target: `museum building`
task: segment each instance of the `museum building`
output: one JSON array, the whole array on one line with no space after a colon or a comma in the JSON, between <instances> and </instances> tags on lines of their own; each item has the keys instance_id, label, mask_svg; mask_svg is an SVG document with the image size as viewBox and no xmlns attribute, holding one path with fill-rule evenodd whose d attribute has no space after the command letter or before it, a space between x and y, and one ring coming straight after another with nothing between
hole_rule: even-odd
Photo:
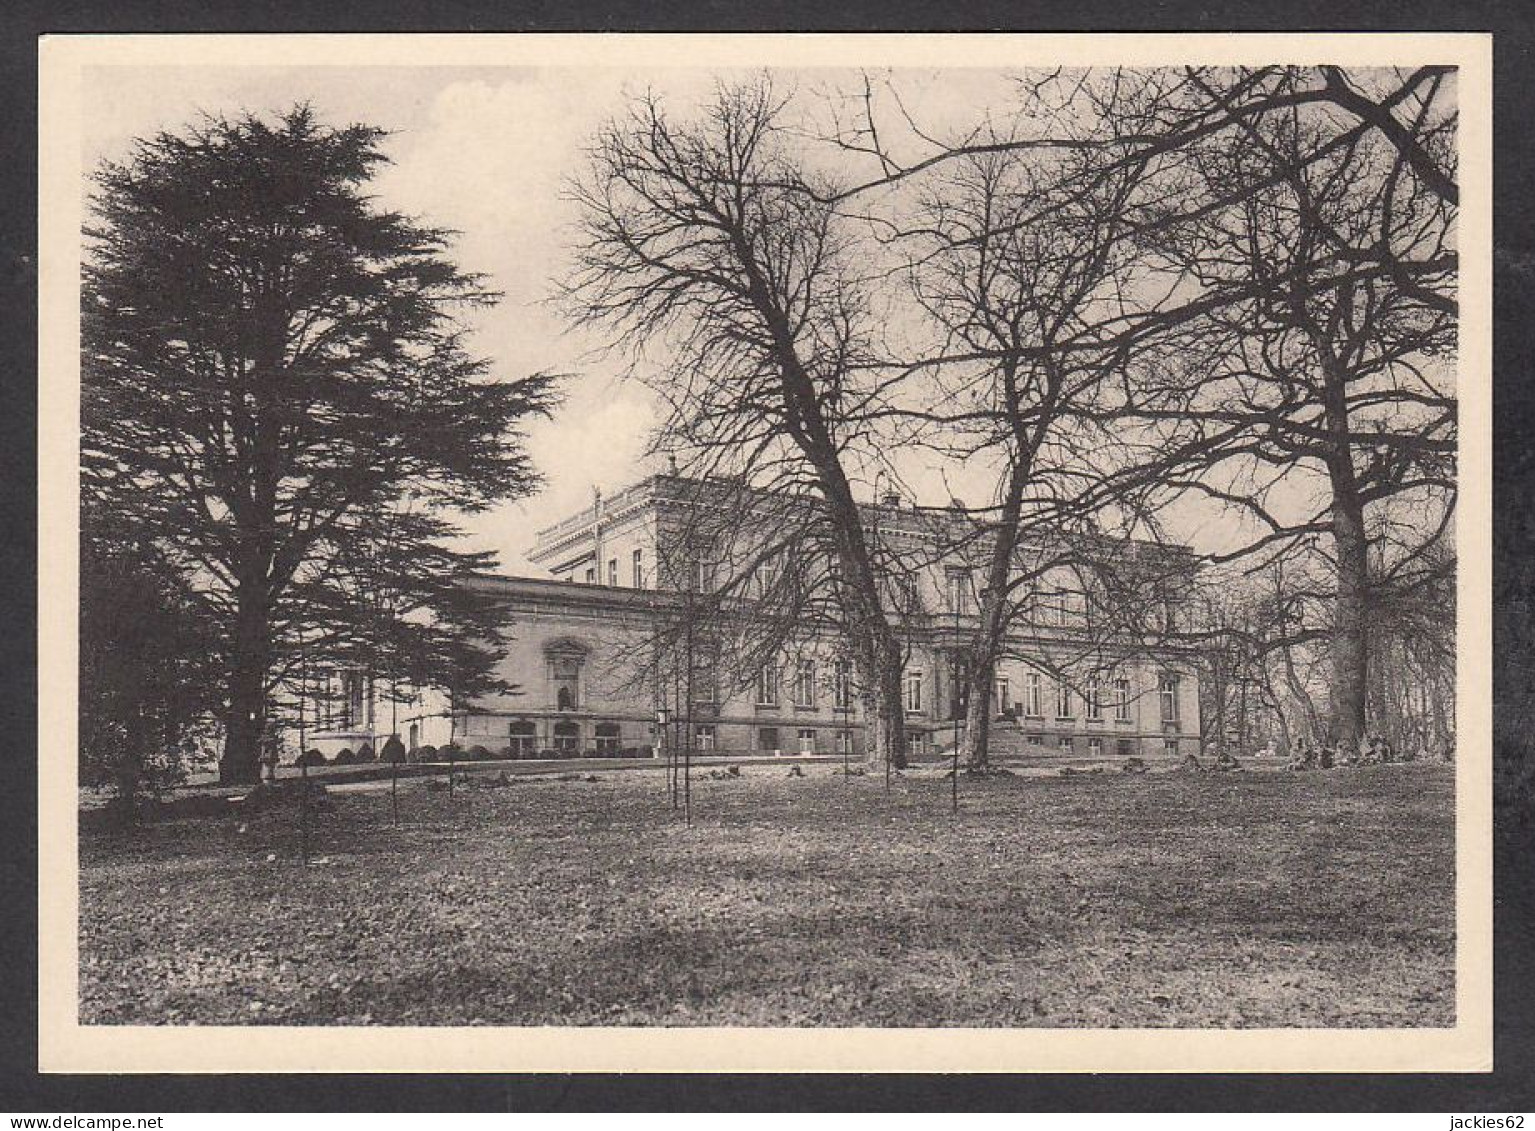
<instances>
[{"instance_id":1,"label":"museum building","mask_svg":"<svg viewBox=\"0 0 1535 1131\"><path fill-rule=\"evenodd\" d=\"M679 555L678 546L692 537L707 482L673 474L652 475L540 532L528 556L548 577L485 575L474 580L501 598L511 623L499 675L515 692L451 706L436 692L416 692L400 703L356 674L343 673L309 743L328 755L369 742L375 750L393 732L411 749L453 743L517 757L652 756L658 751L658 717L667 724L662 741L707 755L863 754L864 718L851 667L834 633L800 632L773 658L743 673L722 662L701 666L690 658L684 682L658 641L691 613L691 603L734 567L699 560L696 548ZM1079 571L1062 570L1040 589L1023 624L1010 631L994 677L992 750L1077 755L1177 757L1199 749L1198 683L1190 651L1167 645L1095 643L1091 665L1080 663L1092 596ZM902 676L910 748L917 754L953 745L963 715L955 660L976 626L975 564L945 550L945 515L890 495L866 505L866 524L915 564L905 588L923 615L898 617L908 659ZM1192 579L1192 558L1177 547L1183 578ZM1165 594L1171 610L1181 596Z\"/></svg>"}]
</instances>

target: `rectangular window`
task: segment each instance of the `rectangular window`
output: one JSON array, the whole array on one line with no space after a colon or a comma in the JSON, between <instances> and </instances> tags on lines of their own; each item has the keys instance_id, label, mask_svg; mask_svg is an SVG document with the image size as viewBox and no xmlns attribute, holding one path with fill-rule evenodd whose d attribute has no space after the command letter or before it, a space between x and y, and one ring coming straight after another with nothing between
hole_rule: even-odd
<instances>
[{"instance_id":1,"label":"rectangular window","mask_svg":"<svg viewBox=\"0 0 1535 1131\"><path fill-rule=\"evenodd\" d=\"M1043 718L1043 682L1042 675L1037 672L1029 672L1026 678L1026 700L1025 707L1027 716L1033 718Z\"/></svg>"},{"instance_id":2,"label":"rectangular window","mask_svg":"<svg viewBox=\"0 0 1535 1131\"><path fill-rule=\"evenodd\" d=\"M1027 738L1027 742L1028 746L1036 748L1042 748L1043 744L1043 735L1039 734L1030 734Z\"/></svg>"},{"instance_id":3,"label":"rectangular window","mask_svg":"<svg viewBox=\"0 0 1535 1131\"><path fill-rule=\"evenodd\" d=\"M928 752L929 746L929 736L926 731L918 730L908 731L908 742L910 751L914 754L924 754Z\"/></svg>"},{"instance_id":4,"label":"rectangular window","mask_svg":"<svg viewBox=\"0 0 1535 1131\"><path fill-rule=\"evenodd\" d=\"M695 653L692 662L691 684L692 702L700 704L714 704L717 700L717 670L708 653L708 649L700 647L699 652Z\"/></svg>"},{"instance_id":5,"label":"rectangular window","mask_svg":"<svg viewBox=\"0 0 1535 1131\"><path fill-rule=\"evenodd\" d=\"M852 732L847 730L842 730L837 732L837 753L845 755L853 755L853 739Z\"/></svg>"},{"instance_id":6,"label":"rectangular window","mask_svg":"<svg viewBox=\"0 0 1535 1131\"><path fill-rule=\"evenodd\" d=\"M1019 601L1020 614L1023 621L1030 624L1037 624L1039 620L1039 601L1036 581L1030 579L1022 589Z\"/></svg>"},{"instance_id":7,"label":"rectangular window","mask_svg":"<svg viewBox=\"0 0 1535 1131\"><path fill-rule=\"evenodd\" d=\"M1114 680L1114 713L1116 722L1131 722L1130 707L1130 684L1128 678L1120 677Z\"/></svg>"},{"instance_id":8,"label":"rectangular window","mask_svg":"<svg viewBox=\"0 0 1535 1131\"><path fill-rule=\"evenodd\" d=\"M1079 592L1066 589L1046 591L1039 597L1040 612L1039 623L1057 627L1073 627L1081 624L1084 596Z\"/></svg>"},{"instance_id":9,"label":"rectangular window","mask_svg":"<svg viewBox=\"0 0 1535 1131\"><path fill-rule=\"evenodd\" d=\"M1101 685L1099 677L1095 674L1089 678L1086 690L1085 701L1085 716L1089 721L1101 722L1103 718L1101 692Z\"/></svg>"},{"instance_id":10,"label":"rectangular window","mask_svg":"<svg viewBox=\"0 0 1535 1131\"><path fill-rule=\"evenodd\" d=\"M643 550L638 548L632 551L632 586L637 589L644 588L643 561Z\"/></svg>"},{"instance_id":11,"label":"rectangular window","mask_svg":"<svg viewBox=\"0 0 1535 1131\"><path fill-rule=\"evenodd\" d=\"M812 729L798 729L798 751L802 754L814 754L816 750L816 731Z\"/></svg>"},{"instance_id":12,"label":"rectangular window","mask_svg":"<svg viewBox=\"0 0 1535 1131\"><path fill-rule=\"evenodd\" d=\"M341 673L341 683L343 698L341 713L342 729L351 729L362 724L362 690L360 673L349 670Z\"/></svg>"},{"instance_id":13,"label":"rectangular window","mask_svg":"<svg viewBox=\"0 0 1535 1131\"><path fill-rule=\"evenodd\" d=\"M1074 751L1074 741L1071 735L1064 734L1059 736L1058 743L1061 750L1068 752Z\"/></svg>"},{"instance_id":14,"label":"rectangular window","mask_svg":"<svg viewBox=\"0 0 1535 1131\"><path fill-rule=\"evenodd\" d=\"M963 718L967 708L969 687L968 676L968 657L957 651L950 656L949 718L954 719Z\"/></svg>"},{"instance_id":15,"label":"rectangular window","mask_svg":"<svg viewBox=\"0 0 1535 1131\"><path fill-rule=\"evenodd\" d=\"M585 582L588 584L596 584L597 579L596 572L596 566L588 567L585 572Z\"/></svg>"},{"instance_id":16,"label":"rectangular window","mask_svg":"<svg viewBox=\"0 0 1535 1131\"><path fill-rule=\"evenodd\" d=\"M1006 715L1010 710L1011 706L1009 681L1007 677L998 677L995 682L995 693L997 713Z\"/></svg>"},{"instance_id":17,"label":"rectangular window","mask_svg":"<svg viewBox=\"0 0 1535 1131\"><path fill-rule=\"evenodd\" d=\"M781 752L778 728L760 728L758 732L758 751L776 755Z\"/></svg>"},{"instance_id":18,"label":"rectangular window","mask_svg":"<svg viewBox=\"0 0 1535 1131\"><path fill-rule=\"evenodd\" d=\"M779 705L779 670L776 662L762 666L758 677L757 702L759 706L775 707Z\"/></svg>"},{"instance_id":19,"label":"rectangular window","mask_svg":"<svg viewBox=\"0 0 1535 1131\"><path fill-rule=\"evenodd\" d=\"M1167 757L1174 758L1178 758L1180 747L1179 740L1175 738L1164 739L1164 752Z\"/></svg>"},{"instance_id":20,"label":"rectangular window","mask_svg":"<svg viewBox=\"0 0 1535 1131\"><path fill-rule=\"evenodd\" d=\"M1128 739L1119 739L1117 742L1117 753L1121 756L1127 757L1133 755L1134 749L1132 740Z\"/></svg>"},{"instance_id":21,"label":"rectangular window","mask_svg":"<svg viewBox=\"0 0 1535 1131\"><path fill-rule=\"evenodd\" d=\"M1164 594L1161 599L1165 631L1172 633L1179 631L1179 606L1175 598L1169 594Z\"/></svg>"},{"instance_id":22,"label":"rectangular window","mask_svg":"<svg viewBox=\"0 0 1535 1131\"><path fill-rule=\"evenodd\" d=\"M1088 753L1092 756L1101 756L1103 752L1103 740L1098 737L1090 737L1087 744L1088 748Z\"/></svg>"},{"instance_id":23,"label":"rectangular window","mask_svg":"<svg viewBox=\"0 0 1535 1131\"><path fill-rule=\"evenodd\" d=\"M1178 707L1178 676L1164 673L1159 680L1159 695L1161 707L1161 718L1163 723L1175 725L1179 722Z\"/></svg>"},{"instance_id":24,"label":"rectangular window","mask_svg":"<svg viewBox=\"0 0 1535 1131\"><path fill-rule=\"evenodd\" d=\"M812 658L802 657L797 660L794 688L794 705L801 707L813 707L815 703L815 664Z\"/></svg>"},{"instance_id":25,"label":"rectangular window","mask_svg":"<svg viewBox=\"0 0 1535 1131\"><path fill-rule=\"evenodd\" d=\"M614 587L618 587L618 559L614 558L609 560L608 565L608 585Z\"/></svg>"},{"instance_id":26,"label":"rectangular window","mask_svg":"<svg viewBox=\"0 0 1535 1131\"><path fill-rule=\"evenodd\" d=\"M912 671L907 673L905 687L905 705L908 712L922 712L922 695L923 675L922 671Z\"/></svg>"},{"instance_id":27,"label":"rectangular window","mask_svg":"<svg viewBox=\"0 0 1535 1131\"><path fill-rule=\"evenodd\" d=\"M711 725L698 725L695 732L697 749L702 752L713 751L715 747L715 728Z\"/></svg>"},{"instance_id":28,"label":"rectangular window","mask_svg":"<svg viewBox=\"0 0 1535 1131\"><path fill-rule=\"evenodd\" d=\"M851 710L852 691L851 684L851 667L849 662L845 660L840 660L835 663L834 672L834 705L837 710Z\"/></svg>"},{"instance_id":29,"label":"rectangular window","mask_svg":"<svg viewBox=\"0 0 1535 1131\"><path fill-rule=\"evenodd\" d=\"M947 574L947 608L952 613L967 613L969 609L970 578L968 571L958 570L949 570Z\"/></svg>"},{"instance_id":30,"label":"rectangular window","mask_svg":"<svg viewBox=\"0 0 1535 1131\"><path fill-rule=\"evenodd\" d=\"M1073 718L1073 697L1070 687L1064 682L1059 682L1057 686L1057 719L1068 719Z\"/></svg>"}]
</instances>

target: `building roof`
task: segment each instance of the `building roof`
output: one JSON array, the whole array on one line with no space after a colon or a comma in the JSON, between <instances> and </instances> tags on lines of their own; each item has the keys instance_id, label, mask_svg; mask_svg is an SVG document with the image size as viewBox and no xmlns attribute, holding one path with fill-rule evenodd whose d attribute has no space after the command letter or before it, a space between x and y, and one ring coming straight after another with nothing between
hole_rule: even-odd
<instances>
[{"instance_id":1,"label":"building roof","mask_svg":"<svg viewBox=\"0 0 1535 1131\"><path fill-rule=\"evenodd\" d=\"M737 513L746 505L768 509L770 504L803 506L804 500L727 478L710 479L663 473L646 477L607 497L597 492L592 505L540 531L527 557L539 565L556 560L589 535L597 524L616 524L648 508L666 504L681 507L709 504ZM887 534L897 531L918 539L934 541L947 534L957 542L965 537L985 538L987 521L956 502L942 506L917 505L889 497L859 504L868 526ZM1121 554L1127 545L1140 552L1172 555L1185 559L1185 566L1192 565L1193 550L1181 544L1141 539L1126 539L1102 533L1104 545ZM1037 535L1029 541L1040 543Z\"/></svg>"}]
</instances>

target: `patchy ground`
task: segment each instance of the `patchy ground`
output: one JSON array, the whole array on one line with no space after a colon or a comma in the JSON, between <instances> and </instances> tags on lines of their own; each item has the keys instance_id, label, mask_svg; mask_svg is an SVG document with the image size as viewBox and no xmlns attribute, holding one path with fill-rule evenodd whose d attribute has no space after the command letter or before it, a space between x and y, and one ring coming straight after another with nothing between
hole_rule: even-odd
<instances>
[{"instance_id":1,"label":"patchy ground","mask_svg":"<svg viewBox=\"0 0 1535 1131\"><path fill-rule=\"evenodd\" d=\"M692 828L667 807L660 772L628 771L589 781L517 781L503 788L430 792L420 780L400 784L400 824L392 823L387 791L342 792L314 824L315 864L299 866L295 814L169 820L132 833L81 834L81 1017L86 1023L912 1026L1443 1026L1453 1024L1453 768L1396 764L1313 773L1095 775L962 781L960 814L951 817L945 780L900 780L888 796L879 777L844 779L822 765L791 779L783 766L746 767L740 780L695 780Z\"/></svg>"}]
</instances>

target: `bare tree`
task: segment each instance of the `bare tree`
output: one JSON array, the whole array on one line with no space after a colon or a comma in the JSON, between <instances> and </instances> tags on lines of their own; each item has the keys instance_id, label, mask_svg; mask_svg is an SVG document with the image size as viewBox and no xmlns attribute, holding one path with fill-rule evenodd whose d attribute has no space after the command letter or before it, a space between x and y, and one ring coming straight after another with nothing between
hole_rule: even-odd
<instances>
[{"instance_id":1,"label":"bare tree","mask_svg":"<svg viewBox=\"0 0 1535 1131\"><path fill-rule=\"evenodd\" d=\"M1125 315L1135 267L1135 246L1126 238L1133 218L1130 205L1145 168L1129 165L1062 200L1041 219L1041 204L1064 184L1079 183L1082 153L1033 154L988 150L959 157L923 191L907 242L913 246L910 279L917 301L938 329L941 363L931 367L937 400L924 411L920 435L947 460L997 467L994 495L983 506L963 508L970 522L950 530L960 536L959 557L977 557L981 575L974 632L966 649L964 750L968 767L978 771L987 765L993 677L1008 634L1050 568L1073 567L1091 575L1107 564L1097 528L1115 507L1134 514L1116 485L1116 469L1135 459L1122 429L1124 394L1121 377L1128 348L1119 342L1096 349L1091 341L1099 324Z\"/></svg>"},{"instance_id":2,"label":"bare tree","mask_svg":"<svg viewBox=\"0 0 1535 1131\"><path fill-rule=\"evenodd\" d=\"M1211 307L1170 335L1144 373L1148 417L1167 426L1166 460L1152 471L1178 490L1202 494L1243 517L1257 533L1236 541L1220 557L1264 564L1285 556L1320 555L1329 563L1332 582L1329 646L1334 668L1328 738L1344 749L1357 748L1366 728L1370 617L1388 595L1423 590L1422 563L1453 561L1432 551L1443 542L1453 513L1455 426L1453 355L1454 209L1434 186L1419 179L1410 150L1361 135L1339 147L1340 122L1296 107L1255 124L1241 122L1244 147L1194 146L1185 153L1188 196L1219 201L1231 183L1261 186L1156 238L1183 287L1241 297ZM1425 106L1404 127L1432 154L1444 137ZM1204 83L1211 105L1229 105L1230 91Z\"/></svg>"},{"instance_id":3,"label":"bare tree","mask_svg":"<svg viewBox=\"0 0 1535 1131\"><path fill-rule=\"evenodd\" d=\"M890 375L874 358L872 298L860 271L852 232L838 207L821 202L838 190L794 158L782 128L788 102L766 79L721 89L696 121L676 123L654 97L644 97L601 131L590 151L587 175L571 189L583 217L574 273L563 290L565 308L577 322L609 328L641 357L648 346L665 354L644 377L670 408L666 426L688 471L712 472L801 501L814 515L838 568L843 617L873 733L869 757L903 764L905 737L900 691L900 640L881 598L880 579L855 489L852 456L881 418Z\"/></svg>"}]
</instances>

